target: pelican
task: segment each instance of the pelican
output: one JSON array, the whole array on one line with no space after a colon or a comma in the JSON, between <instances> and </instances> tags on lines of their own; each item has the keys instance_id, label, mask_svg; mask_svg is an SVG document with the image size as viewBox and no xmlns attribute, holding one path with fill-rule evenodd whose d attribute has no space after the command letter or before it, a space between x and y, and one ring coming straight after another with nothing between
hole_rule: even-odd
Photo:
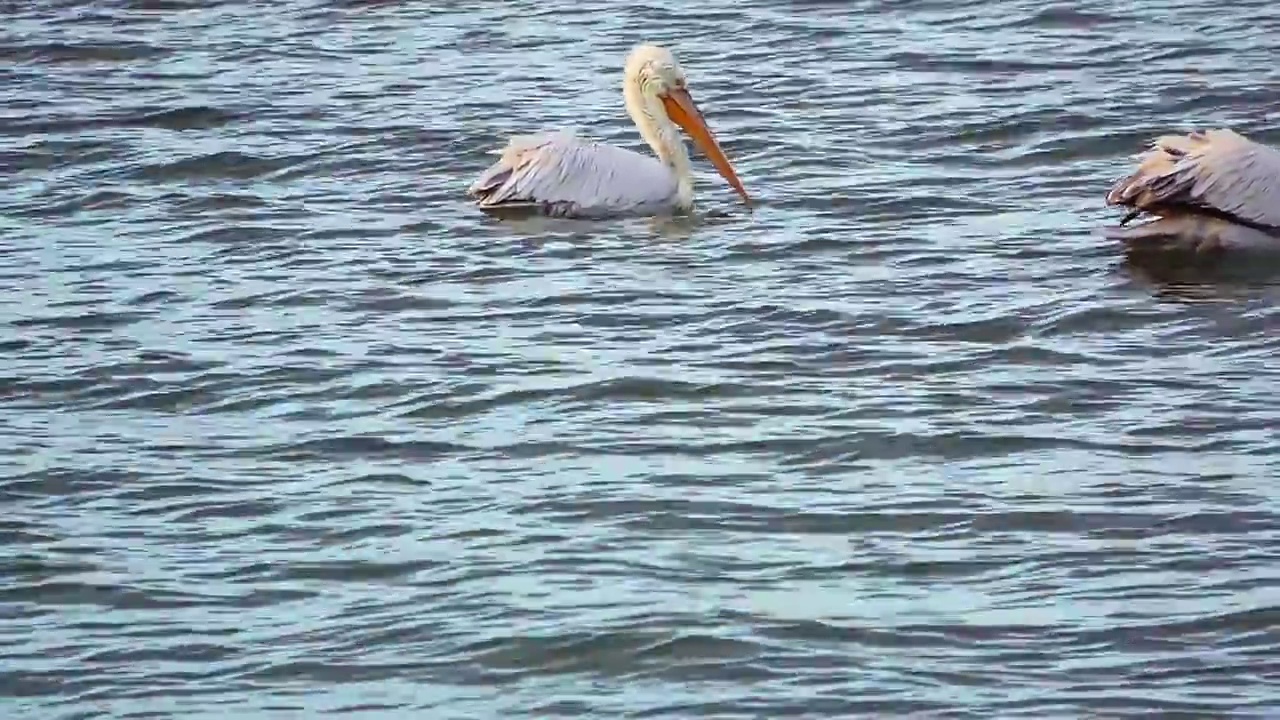
<instances>
[{"instance_id":1,"label":"pelican","mask_svg":"<svg viewBox=\"0 0 1280 720\"><path fill-rule=\"evenodd\" d=\"M567 130L512 137L498 159L466 191L483 211L518 208L558 217L594 217L629 214L686 214L693 208L693 182L690 156L676 126L683 128L749 208L752 202L689 92L685 73L671 51L651 44L634 47L625 64L623 91L626 110L657 158L583 138Z\"/></svg>"},{"instance_id":2,"label":"pelican","mask_svg":"<svg viewBox=\"0 0 1280 720\"><path fill-rule=\"evenodd\" d=\"M1116 228L1108 228L1104 234L1133 248L1188 250L1198 254L1215 256L1225 251L1242 250L1280 251L1280 150L1249 139L1229 129L1215 129L1183 135L1163 135L1152 141L1148 150L1136 157L1141 161L1134 173L1117 181L1106 195L1106 205L1131 208ZM1124 226L1144 212L1156 217L1150 221L1130 227Z\"/></svg>"}]
</instances>

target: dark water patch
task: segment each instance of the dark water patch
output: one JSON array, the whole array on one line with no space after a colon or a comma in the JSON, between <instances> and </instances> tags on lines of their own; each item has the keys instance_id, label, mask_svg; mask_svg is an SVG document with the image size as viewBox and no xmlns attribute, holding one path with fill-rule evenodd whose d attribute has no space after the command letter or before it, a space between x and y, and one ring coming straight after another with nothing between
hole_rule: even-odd
<instances>
[{"instance_id":1,"label":"dark water patch","mask_svg":"<svg viewBox=\"0 0 1280 720\"><path fill-rule=\"evenodd\" d=\"M142 171L143 178L155 182L223 179L250 180L277 171L297 161L295 157L282 157L270 158L237 151L221 151L213 153L169 162L145 165Z\"/></svg>"},{"instance_id":2,"label":"dark water patch","mask_svg":"<svg viewBox=\"0 0 1280 720\"><path fill-rule=\"evenodd\" d=\"M64 315L23 318L11 321L11 325L18 328L44 328L74 330L80 332L107 331L137 322L147 317L144 313L122 311L118 312L102 311L100 312L90 312L74 315Z\"/></svg>"},{"instance_id":3,"label":"dark water patch","mask_svg":"<svg viewBox=\"0 0 1280 720\"><path fill-rule=\"evenodd\" d=\"M0 209L0 428L5 569L2 688L30 713L72 716L575 716L1266 717L1273 703L1276 539L1272 280L1263 264L1138 263L1095 237L1096 224L1115 222L1100 197L1153 134L1225 125L1267 140L1268 7L1252 1L1219 15L1185 3L1131 6L921 3L713 2L694 14L602 0L573 8L523 3L455 9L406 2L35 4L8 17ZM759 206L745 213L699 152L694 152L696 217L662 222L499 221L479 215L462 193L512 134L569 126L648 155L622 105L622 58L638 38L670 45L685 66L693 93Z\"/></svg>"},{"instance_id":4,"label":"dark water patch","mask_svg":"<svg viewBox=\"0 0 1280 720\"><path fill-rule=\"evenodd\" d=\"M0 44L0 59L10 62L59 64L126 63L144 60L152 60L172 53L173 49L145 43L116 41L109 43L90 43L34 42L15 44Z\"/></svg>"}]
</instances>

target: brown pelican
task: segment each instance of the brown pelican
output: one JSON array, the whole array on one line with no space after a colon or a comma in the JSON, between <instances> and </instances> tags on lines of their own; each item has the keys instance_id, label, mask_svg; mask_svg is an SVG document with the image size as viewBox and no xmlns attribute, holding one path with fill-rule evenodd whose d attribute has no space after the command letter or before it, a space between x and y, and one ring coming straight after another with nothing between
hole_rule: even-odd
<instances>
[{"instance_id":1,"label":"brown pelican","mask_svg":"<svg viewBox=\"0 0 1280 720\"><path fill-rule=\"evenodd\" d=\"M752 202L688 91L685 72L669 50L651 45L635 47L626 61L623 87L626 109L657 158L576 136L573 132L561 131L512 137L496 161L467 190L481 209L523 208L558 217L585 217L630 214L686 213L693 208L693 182L690 158L676 125L684 129L749 207Z\"/></svg>"},{"instance_id":2,"label":"brown pelican","mask_svg":"<svg viewBox=\"0 0 1280 720\"><path fill-rule=\"evenodd\" d=\"M1104 234L1133 248L1180 249L1209 255L1232 250L1280 251L1280 150L1251 140L1226 128L1180 135L1167 135L1156 138L1147 151L1139 155L1140 164L1132 174L1116 182L1106 196L1106 205L1131 208L1117 228L1108 228ZM1150 221L1129 228L1124 226L1144 212L1156 217Z\"/></svg>"}]
</instances>

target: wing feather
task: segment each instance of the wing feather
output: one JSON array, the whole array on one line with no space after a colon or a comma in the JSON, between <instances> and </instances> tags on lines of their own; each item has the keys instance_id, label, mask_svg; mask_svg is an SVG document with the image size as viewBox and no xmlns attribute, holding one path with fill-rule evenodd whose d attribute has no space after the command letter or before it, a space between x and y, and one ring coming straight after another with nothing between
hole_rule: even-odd
<instances>
[{"instance_id":1,"label":"wing feather","mask_svg":"<svg viewBox=\"0 0 1280 720\"><path fill-rule=\"evenodd\" d=\"M554 132L512 137L495 162L467 190L481 208L535 206L548 214L567 216L582 216L623 212L673 203L676 195L676 183L673 173L657 159L624 149L588 140L569 132Z\"/></svg>"},{"instance_id":2,"label":"wing feather","mask_svg":"<svg viewBox=\"0 0 1280 720\"><path fill-rule=\"evenodd\" d=\"M1156 138L1148 151L1139 156L1141 161L1136 171L1115 183L1106 196L1106 205L1119 205L1159 214L1161 210L1200 210L1222 215L1262 229L1280 231L1280 150L1250 140L1228 129L1218 129L1181 135L1167 135Z\"/></svg>"}]
</instances>

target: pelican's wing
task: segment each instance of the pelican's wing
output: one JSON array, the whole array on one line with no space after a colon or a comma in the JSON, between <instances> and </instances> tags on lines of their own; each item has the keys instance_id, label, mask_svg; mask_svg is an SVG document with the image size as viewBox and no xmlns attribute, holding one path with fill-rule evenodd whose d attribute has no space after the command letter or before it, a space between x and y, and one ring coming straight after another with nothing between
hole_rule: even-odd
<instances>
[{"instance_id":1,"label":"pelican's wing","mask_svg":"<svg viewBox=\"0 0 1280 720\"><path fill-rule=\"evenodd\" d=\"M1141 155L1141 163L1134 173L1118 181L1106 195L1106 205L1122 205L1145 211L1188 209L1211 210L1256 225L1280 228L1280 150L1247 139L1227 128L1178 136L1170 135L1157 138L1148 151Z\"/></svg>"},{"instance_id":2,"label":"pelican's wing","mask_svg":"<svg viewBox=\"0 0 1280 720\"><path fill-rule=\"evenodd\" d=\"M676 191L675 175L658 160L624 149L581 138L567 131L513 137L501 152L501 158L482 173L467 191L482 208L533 206L553 215L585 215L624 211L674 202Z\"/></svg>"}]
</instances>

